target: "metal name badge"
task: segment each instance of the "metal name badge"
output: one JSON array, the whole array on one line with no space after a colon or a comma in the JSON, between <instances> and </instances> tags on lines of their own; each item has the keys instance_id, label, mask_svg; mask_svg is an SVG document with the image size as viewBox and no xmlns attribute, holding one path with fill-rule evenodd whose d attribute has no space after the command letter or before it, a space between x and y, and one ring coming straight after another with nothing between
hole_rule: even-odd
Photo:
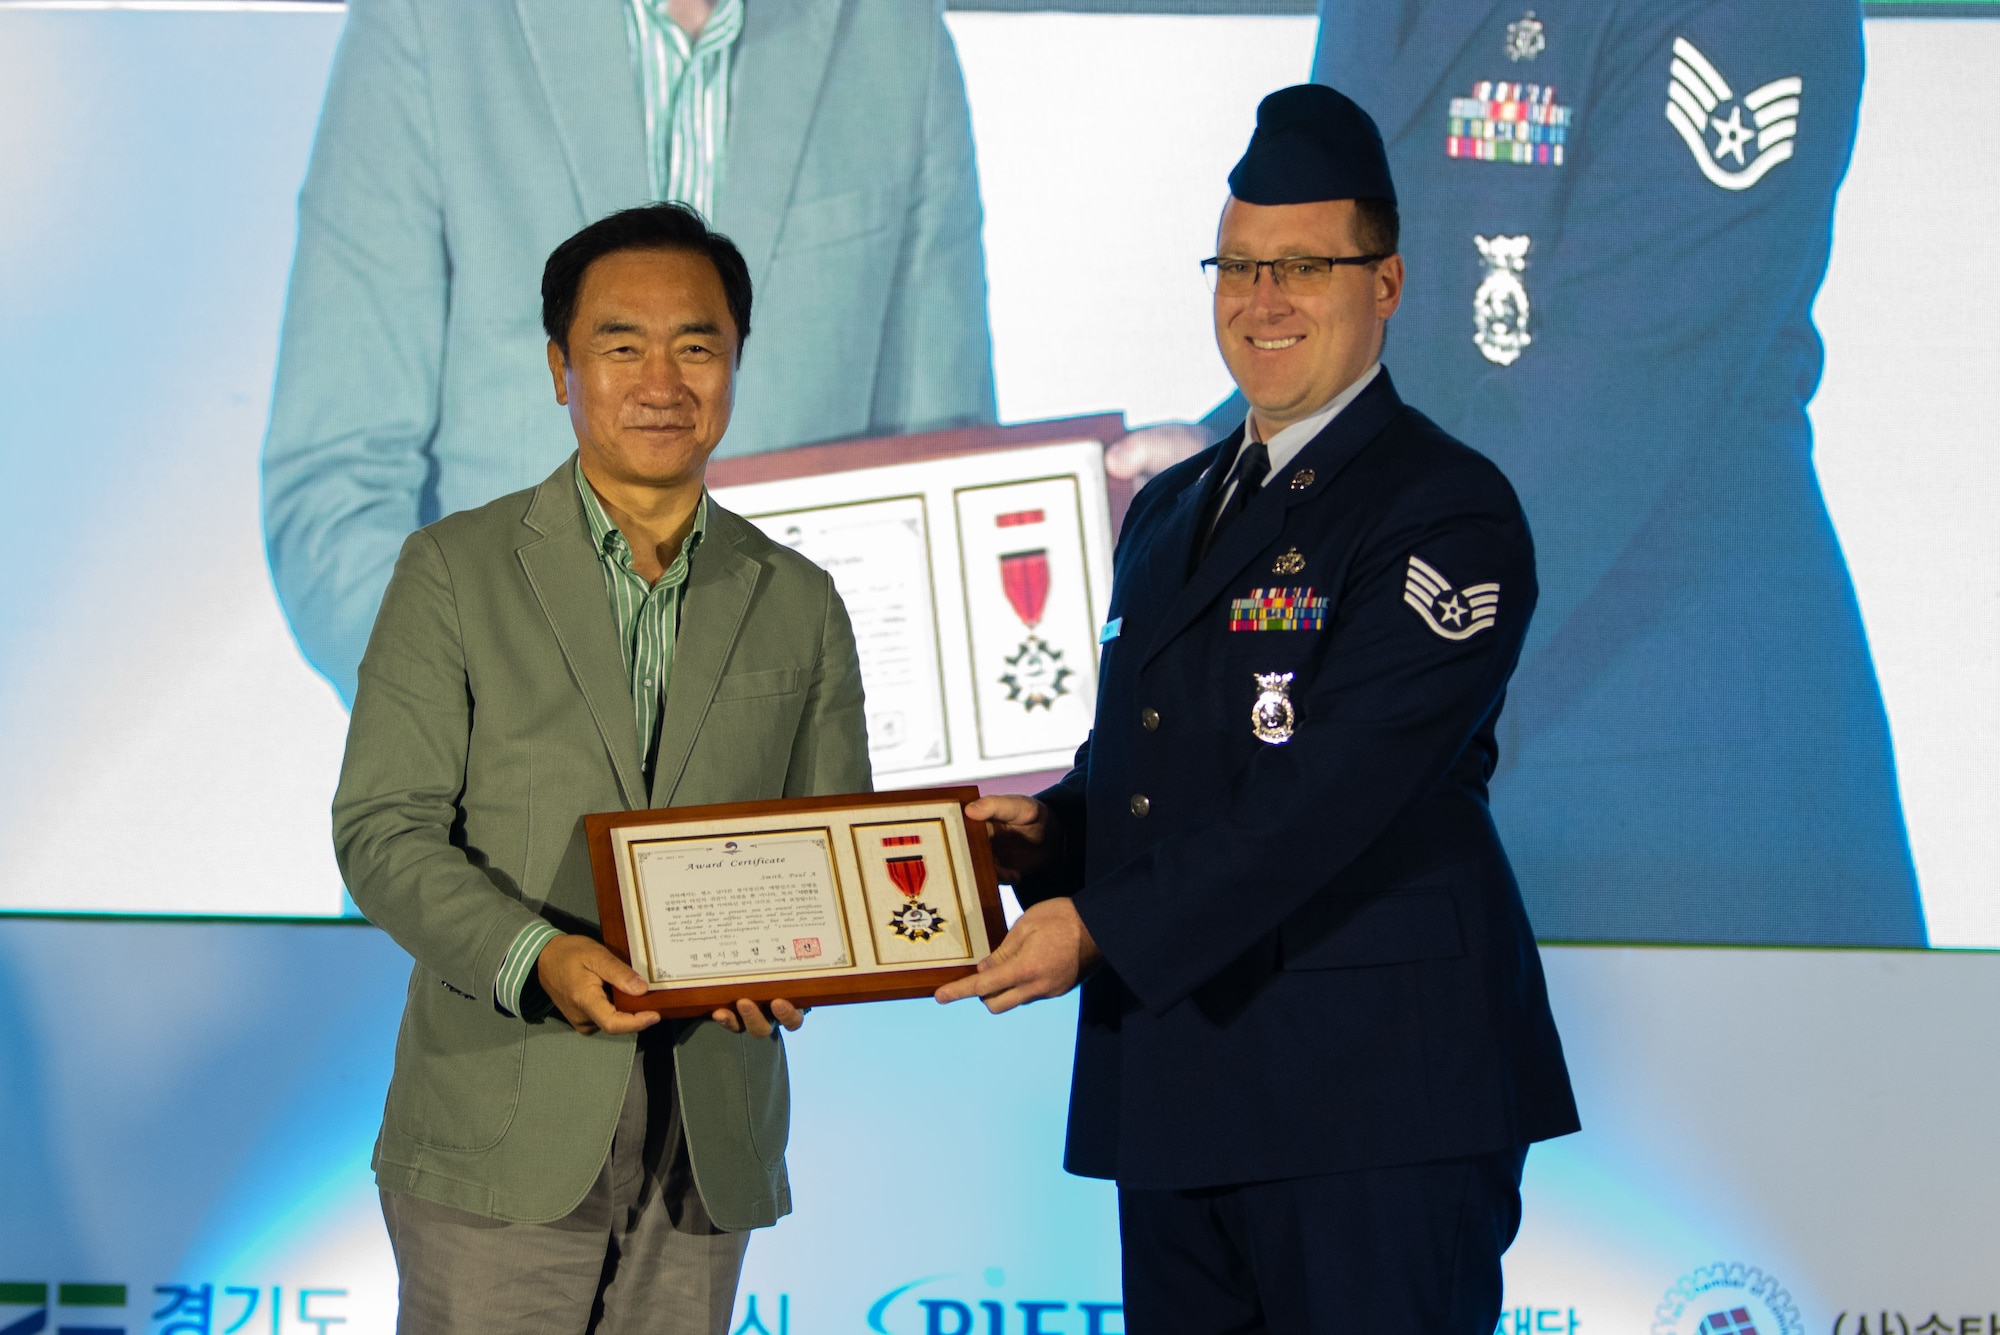
<instances>
[{"instance_id":1,"label":"metal name badge","mask_svg":"<svg viewBox=\"0 0 2000 1335\"><path fill-rule=\"evenodd\" d=\"M1294 673L1254 673L1260 693L1253 706L1251 720L1253 734L1261 741L1274 746L1290 741L1295 729L1296 713L1288 692Z\"/></svg>"}]
</instances>

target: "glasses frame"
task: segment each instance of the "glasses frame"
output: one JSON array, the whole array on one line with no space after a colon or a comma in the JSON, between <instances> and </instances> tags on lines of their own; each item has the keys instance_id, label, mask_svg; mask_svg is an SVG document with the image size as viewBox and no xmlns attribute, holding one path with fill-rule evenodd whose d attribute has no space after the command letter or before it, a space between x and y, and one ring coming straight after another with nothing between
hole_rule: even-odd
<instances>
[{"instance_id":1,"label":"glasses frame","mask_svg":"<svg viewBox=\"0 0 2000 1335\"><path fill-rule=\"evenodd\" d=\"M1205 280L1213 293L1221 292L1219 266L1226 258L1235 263L1248 263L1254 265L1252 282L1245 290L1254 290L1264 268L1271 268L1274 282L1280 290L1293 290L1280 275L1278 265L1301 260L1315 260L1335 267L1371 265L1391 257L1390 252L1349 256L1288 255L1269 260L1252 260L1241 257L1212 256L1198 262Z\"/></svg>"}]
</instances>

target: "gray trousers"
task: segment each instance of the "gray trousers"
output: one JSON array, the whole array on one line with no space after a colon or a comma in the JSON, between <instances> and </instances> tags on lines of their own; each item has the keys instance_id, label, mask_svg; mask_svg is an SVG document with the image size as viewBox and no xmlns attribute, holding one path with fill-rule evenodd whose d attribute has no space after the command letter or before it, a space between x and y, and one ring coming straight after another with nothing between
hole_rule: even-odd
<instances>
[{"instance_id":1,"label":"gray trousers","mask_svg":"<svg viewBox=\"0 0 2000 1335\"><path fill-rule=\"evenodd\" d=\"M381 1192L383 1212L399 1273L400 1335L726 1335L749 1234L720 1231L711 1223L693 1180L675 1092L672 1044L663 1024L641 1035L639 1053L605 1166L583 1201L566 1217L544 1224L509 1223L403 1194Z\"/></svg>"}]
</instances>

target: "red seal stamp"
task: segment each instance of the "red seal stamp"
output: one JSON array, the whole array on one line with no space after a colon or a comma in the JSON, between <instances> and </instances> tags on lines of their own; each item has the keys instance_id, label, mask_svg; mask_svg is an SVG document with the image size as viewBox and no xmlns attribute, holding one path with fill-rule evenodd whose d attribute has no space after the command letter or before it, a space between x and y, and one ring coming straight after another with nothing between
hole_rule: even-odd
<instances>
[{"instance_id":1,"label":"red seal stamp","mask_svg":"<svg viewBox=\"0 0 2000 1335\"><path fill-rule=\"evenodd\" d=\"M814 936L806 938L795 938L792 943L792 953L795 958L804 959L817 958L823 953L820 938Z\"/></svg>"}]
</instances>

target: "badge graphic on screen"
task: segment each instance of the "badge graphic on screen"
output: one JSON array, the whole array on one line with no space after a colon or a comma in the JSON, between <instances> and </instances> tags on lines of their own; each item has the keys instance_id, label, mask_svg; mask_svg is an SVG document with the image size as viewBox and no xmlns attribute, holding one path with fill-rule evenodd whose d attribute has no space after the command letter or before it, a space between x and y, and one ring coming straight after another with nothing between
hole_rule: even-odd
<instances>
[{"instance_id":1,"label":"badge graphic on screen","mask_svg":"<svg viewBox=\"0 0 2000 1335\"><path fill-rule=\"evenodd\" d=\"M1800 76L1783 77L1764 84L1748 93L1737 103L1732 89L1713 63L1683 36L1673 42L1665 117L1680 135L1704 176L1714 185L1733 192L1748 189L1793 154L1803 86ZM1712 129L1716 137L1712 149L1707 136ZM1742 121L1746 110L1752 119L1748 126Z\"/></svg>"},{"instance_id":2,"label":"badge graphic on screen","mask_svg":"<svg viewBox=\"0 0 2000 1335\"><path fill-rule=\"evenodd\" d=\"M1475 343L1484 358L1502 367L1514 364L1533 341L1529 330L1530 298L1519 276L1525 269L1531 239L1527 236L1476 236L1472 239L1488 269L1474 296Z\"/></svg>"},{"instance_id":3,"label":"badge graphic on screen","mask_svg":"<svg viewBox=\"0 0 2000 1335\"><path fill-rule=\"evenodd\" d=\"M1259 740L1272 745L1280 745L1289 742L1295 731L1296 713L1288 694L1294 673L1254 673L1259 692L1251 713L1252 732Z\"/></svg>"},{"instance_id":4,"label":"badge graphic on screen","mask_svg":"<svg viewBox=\"0 0 2000 1335\"><path fill-rule=\"evenodd\" d=\"M1455 641L1464 640L1492 626L1497 619L1500 586L1497 582L1479 584L1455 591L1442 574L1413 554L1409 559L1406 583L1405 602L1417 611L1429 628L1441 637Z\"/></svg>"},{"instance_id":5,"label":"badge graphic on screen","mask_svg":"<svg viewBox=\"0 0 2000 1335\"><path fill-rule=\"evenodd\" d=\"M885 862L891 879L907 901L890 915L889 924L897 934L913 941L926 941L946 927L946 920L936 910L916 900L927 880L927 868L923 855L888 858Z\"/></svg>"},{"instance_id":6,"label":"badge graphic on screen","mask_svg":"<svg viewBox=\"0 0 2000 1335\"><path fill-rule=\"evenodd\" d=\"M1535 17L1534 11L1529 9L1521 19L1507 25L1506 34L1505 53L1510 61L1534 60L1546 47L1545 25Z\"/></svg>"},{"instance_id":7,"label":"badge graphic on screen","mask_svg":"<svg viewBox=\"0 0 2000 1335\"><path fill-rule=\"evenodd\" d=\"M1049 645L1035 633L1046 605L1050 581L1048 553L1043 549L1000 555L1003 588L1009 603L1028 633L1017 651L1005 659L1009 670L998 678L1008 689L1007 700L1020 703L1024 710L1049 709L1056 699L1069 693L1068 680L1075 672L1063 662L1062 651Z\"/></svg>"}]
</instances>

